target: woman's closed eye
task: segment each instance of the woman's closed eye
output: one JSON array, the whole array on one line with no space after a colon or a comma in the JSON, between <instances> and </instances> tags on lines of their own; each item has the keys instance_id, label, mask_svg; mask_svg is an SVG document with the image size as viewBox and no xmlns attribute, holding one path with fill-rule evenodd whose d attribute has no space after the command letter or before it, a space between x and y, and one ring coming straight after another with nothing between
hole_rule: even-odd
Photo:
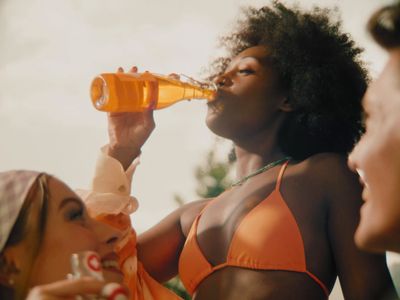
<instances>
[{"instance_id":1,"label":"woman's closed eye","mask_svg":"<svg viewBox=\"0 0 400 300\"><path fill-rule=\"evenodd\" d=\"M238 73L243 75L247 75L255 73L253 69L247 68L241 68L243 69L239 69L238 72Z\"/></svg>"},{"instance_id":2,"label":"woman's closed eye","mask_svg":"<svg viewBox=\"0 0 400 300\"><path fill-rule=\"evenodd\" d=\"M80 221L85 219L84 210L83 208L73 208L68 210L66 215L68 220L71 221Z\"/></svg>"},{"instance_id":3,"label":"woman's closed eye","mask_svg":"<svg viewBox=\"0 0 400 300\"><path fill-rule=\"evenodd\" d=\"M66 221L85 221L86 219L86 212L83 202L75 198L67 198L62 201L62 202L60 206L60 209L62 209L64 217Z\"/></svg>"}]
</instances>

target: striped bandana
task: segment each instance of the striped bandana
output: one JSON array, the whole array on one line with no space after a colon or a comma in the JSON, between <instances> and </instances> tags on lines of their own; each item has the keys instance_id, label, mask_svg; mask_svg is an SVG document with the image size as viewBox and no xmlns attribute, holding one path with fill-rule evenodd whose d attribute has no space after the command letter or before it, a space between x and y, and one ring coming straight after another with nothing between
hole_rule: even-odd
<instances>
[{"instance_id":1,"label":"striped bandana","mask_svg":"<svg viewBox=\"0 0 400 300\"><path fill-rule=\"evenodd\" d=\"M19 170L12 170L14 171L0 172L0 252L2 251L7 241L10 234L19 214L23 204L34 182L42 173L33 171Z\"/></svg>"}]
</instances>

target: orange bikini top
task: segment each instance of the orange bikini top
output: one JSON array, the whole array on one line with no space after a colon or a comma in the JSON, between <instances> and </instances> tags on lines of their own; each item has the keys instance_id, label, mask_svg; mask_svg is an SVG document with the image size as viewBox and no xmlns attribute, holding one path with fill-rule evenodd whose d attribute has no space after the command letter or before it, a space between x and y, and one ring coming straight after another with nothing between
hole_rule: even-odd
<instances>
[{"instance_id":1,"label":"orange bikini top","mask_svg":"<svg viewBox=\"0 0 400 300\"><path fill-rule=\"evenodd\" d=\"M329 292L324 283L313 274L307 270L304 246L301 234L296 221L280 192L281 181L288 162L288 160L281 168L275 188L268 196L251 210L240 222L233 236L227 255L226 262L213 266L207 261L200 248L196 239L198 223L204 209L196 218L190 230L179 260L179 274L182 281L189 293L193 294L197 287L203 279L215 271L228 266L232 266L260 270L275 270L299 272L306 274L319 285L328 298Z\"/></svg>"}]
</instances>

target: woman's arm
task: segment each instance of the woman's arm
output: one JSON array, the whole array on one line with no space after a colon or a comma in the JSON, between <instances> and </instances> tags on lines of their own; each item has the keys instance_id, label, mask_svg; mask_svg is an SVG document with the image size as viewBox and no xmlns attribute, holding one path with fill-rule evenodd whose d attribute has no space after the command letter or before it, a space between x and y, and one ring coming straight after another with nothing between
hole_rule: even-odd
<instances>
[{"instance_id":1,"label":"woman's arm","mask_svg":"<svg viewBox=\"0 0 400 300\"><path fill-rule=\"evenodd\" d=\"M329 231L331 246L340 282L345 299L354 300L361 299L365 300L372 299L391 299L395 294L394 288L386 264L385 256L380 254L372 254L361 251L356 246L354 240L354 234L359 222L360 209L362 204L361 195L361 188L357 176L348 169L345 158L337 156L332 156L324 161L324 166L319 168L319 176L325 179L327 194L326 196L329 202Z\"/></svg>"},{"instance_id":2,"label":"woman's arm","mask_svg":"<svg viewBox=\"0 0 400 300\"><path fill-rule=\"evenodd\" d=\"M156 225L138 237L138 242L137 247L138 253L138 257L148 273L157 280L161 282L168 280L177 274L179 256L185 241L185 231L190 227L195 217L204 204L200 201L185 205L172 213ZM108 123L109 143L105 150L106 154L114 158L120 162L126 171L135 158L140 154L140 150L151 134L155 127L152 111L148 111L137 113L108 113ZM130 71L137 72L136 67Z\"/></svg>"},{"instance_id":3,"label":"woman's arm","mask_svg":"<svg viewBox=\"0 0 400 300\"><path fill-rule=\"evenodd\" d=\"M186 239L186 237L194 220L208 201L209 200L199 200L201 201L192 202L183 206L172 213L160 222L142 234L138 238L138 258L143 264L148 273L154 278L160 282L164 282L178 274L178 265L179 257Z\"/></svg>"}]
</instances>

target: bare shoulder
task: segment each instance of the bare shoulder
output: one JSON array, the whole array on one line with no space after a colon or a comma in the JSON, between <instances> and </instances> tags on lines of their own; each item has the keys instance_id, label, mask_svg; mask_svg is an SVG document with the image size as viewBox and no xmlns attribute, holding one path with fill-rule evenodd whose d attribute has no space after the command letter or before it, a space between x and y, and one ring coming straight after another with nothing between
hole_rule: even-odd
<instances>
[{"instance_id":1,"label":"bare shoulder","mask_svg":"<svg viewBox=\"0 0 400 300\"><path fill-rule=\"evenodd\" d=\"M182 206L182 211L180 219L181 228L183 233L185 237L187 236L192 225L194 221L197 216L202 210L212 199L201 199L203 200L194 201L189 203Z\"/></svg>"},{"instance_id":2,"label":"bare shoulder","mask_svg":"<svg viewBox=\"0 0 400 300\"><path fill-rule=\"evenodd\" d=\"M345 167L347 170L347 161L346 156L335 153L319 153L309 157L300 163L303 163L310 167L315 171L319 169L332 168L336 169Z\"/></svg>"},{"instance_id":3,"label":"bare shoulder","mask_svg":"<svg viewBox=\"0 0 400 300\"><path fill-rule=\"evenodd\" d=\"M299 166L305 174L311 175L317 178L322 181L326 181L330 182L335 179L339 179L345 177L354 177L355 174L348 168L347 163L347 158L343 155L335 153L320 153L312 156L299 163Z\"/></svg>"},{"instance_id":4,"label":"bare shoulder","mask_svg":"<svg viewBox=\"0 0 400 300\"><path fill-rule=\"evenodd\" d=\"M343 194L360 194L360 186L357 175L350 170L347 164L347 158L346 156L334 153L319 153L308 158L298 164L298 168L300 168L303 174L313 180L314 184L319 186L325 193L328 198L337 198L338 195Z\"/></svg>"}]
</instances>

